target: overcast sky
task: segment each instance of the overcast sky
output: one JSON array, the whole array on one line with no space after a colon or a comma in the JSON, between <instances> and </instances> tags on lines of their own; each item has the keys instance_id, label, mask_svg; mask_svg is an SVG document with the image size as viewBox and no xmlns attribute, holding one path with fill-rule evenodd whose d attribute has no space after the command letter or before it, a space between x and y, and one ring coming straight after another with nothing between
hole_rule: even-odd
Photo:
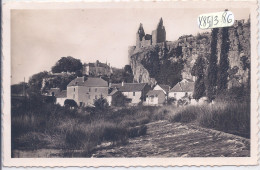
<instances>
[{"instance_id":1,"label":"overcast sky","mask_svg":"<svg viewBox=\"0 0 260 170\"><path fill-rule=\"evenodd\" d=\"M84 63L98 61L110 63L112 66L121 68L128 63L128 46L135 45L136 33L140 23L143 23L145 33L150 34L156 27L161 16L163 18L165 29L166 27L166 39L169 41L174 41L180 36L186 34L196 34L203 31L198 28L197 21L198 15L205 13L222 11L224 9L205 10L207 9L150 9L117 9L93 9L43 10L12 10L11 15L11 46L12 84L18 83L22 81L24 76L26 81L34 74L44 70L49 71L54 64L63 56L71 56L79 59ZM249 10L229 9L235 15L235 19L248 19L249 15Z\"/></svg>"}]
</instances>

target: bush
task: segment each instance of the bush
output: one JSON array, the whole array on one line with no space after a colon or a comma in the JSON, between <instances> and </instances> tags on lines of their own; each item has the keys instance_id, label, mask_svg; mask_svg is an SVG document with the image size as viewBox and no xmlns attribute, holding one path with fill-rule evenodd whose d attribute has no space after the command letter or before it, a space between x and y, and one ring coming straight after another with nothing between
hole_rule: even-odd
<instances>
[{"instance_id":1,"label":"bush","mask_svg":"<svg viewBox=\"0 0 260 170\"><path fill-rule=\"evenodd\" d=\"M66 99L64 102L65 107L74 108L72 107L76 108L77 107L77 103L72 99Z\"/></svg>"},{"instance_id":2,"label":"bush","mask_svg":"<svg viewBox=\"0 0 260 170\"><path fill-rule=\"evenodd\" d=\"M108 104L107 100L103 97L100 98L96 100L95 99L94 105L97 110L103 110L107 109L109 105Z\"/></svg>"}]
</instances>

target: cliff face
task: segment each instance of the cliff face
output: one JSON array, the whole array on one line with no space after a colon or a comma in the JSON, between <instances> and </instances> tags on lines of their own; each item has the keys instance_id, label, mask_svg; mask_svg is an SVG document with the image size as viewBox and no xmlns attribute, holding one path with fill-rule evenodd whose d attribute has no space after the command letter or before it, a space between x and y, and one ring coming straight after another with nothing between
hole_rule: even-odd
<instances>
[{"instance_id":1,"label":"cliff face","mask_svg":"<svg viewBox=\"0 0 260 170\"><path fill-rule=\"evenodd\" d=\"M158 83L169 84L167 85L174 86L179 81L184 78L193 79L191 75L191 70L198 56L201 55L207 60L207 56L210 55L211 37L211 33L206 32L195 36L191 35L187 35L180 37L177 41L160 43L148 47L137 49L134 47L129 47L129 61L132 68L135 82L143 83L147 83L151 85ZM242 59L250 61L250 22L244 23L243 20L235 23L233 27L229 27L229 40L230 44L229 51L229 79L236 78L240 83L244 83L248 78L248 70L245 69ZM221 27L218 31L217 49L218 61L220 56L221 46L221 35L222 31Z\"/></svg>"}]
</instances>

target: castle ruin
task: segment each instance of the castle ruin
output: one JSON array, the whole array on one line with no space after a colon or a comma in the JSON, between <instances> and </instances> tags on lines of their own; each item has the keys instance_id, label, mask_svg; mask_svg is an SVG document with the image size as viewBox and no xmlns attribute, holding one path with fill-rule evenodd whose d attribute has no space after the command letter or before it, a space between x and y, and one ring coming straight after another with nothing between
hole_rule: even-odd
<instances>
[{"instance_id":1,"label":"castle ruin","mask_svg":"<svg viewBox=\"0 0 260 170\"><path fill-rule=\"evenodd\" d=\"M145 32L142 24L141 22L137 33L136 34L136 48L138 49L144 47L151 46L149 45L154 45L158 43L165 42L166 40L166 34L165 27L163 25L163 19L161 18L157 26L156 30L154 30L152 31L152 35L148 34L145 34Z\"/></svg>"}]
</instances>

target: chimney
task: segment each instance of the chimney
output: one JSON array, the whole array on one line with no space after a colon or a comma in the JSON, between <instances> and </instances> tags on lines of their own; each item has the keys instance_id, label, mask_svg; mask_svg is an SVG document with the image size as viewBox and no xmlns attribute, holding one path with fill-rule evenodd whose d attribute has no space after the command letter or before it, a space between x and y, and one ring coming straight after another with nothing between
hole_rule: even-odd
<instances>
[{"instance_id":1,"label":"chimney","mask_svg":"<svg viewBox=\"0 0 260 170\"><path fill-rule=\"evenodd\" d=\"M122 86L124 86L124 81L122 81Z\"/></svg>"}]
</instances>

